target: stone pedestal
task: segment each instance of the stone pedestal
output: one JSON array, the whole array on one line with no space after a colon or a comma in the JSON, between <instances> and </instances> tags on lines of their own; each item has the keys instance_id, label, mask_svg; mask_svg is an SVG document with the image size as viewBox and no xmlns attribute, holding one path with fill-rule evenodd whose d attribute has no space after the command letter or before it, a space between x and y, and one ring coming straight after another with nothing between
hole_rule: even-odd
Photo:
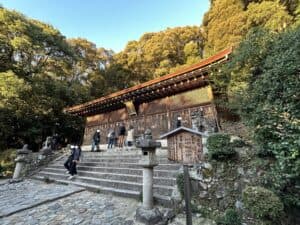
<instances>
[{"instance_id":1,"label":"stone pedestal","mask_svg":"<svg viewBox=\"0 0 300 225\"><path fill-rule=\"evenodd\" d=\"M22 172L28 160L27 157L30 152L28 149L28 144L24 145L22 149L17 150L17 158L15 159L16 163L16 165L13 176L13 179L17 179L20 178Z\"/></svg>"},{"instance_id":2,"label":"stone pedestal","mask_svg":"<svg viewBox=\"0 0 300 225\"><path fill-rule=\"evenodd\" d=\"M152 209L153 207L153 167L151 168L144 167L143 170L143 205L144 209Z\"/></svg>"},{"instance_id":3,"label":"stone pedestal","mask_svg":"<svg viewBox=\"0 0 300 225\"><path fill-rule=\"evenodd\" d=\"M144 207L139 207L136 211L136 220L145 224L150 225L166 224L167 223L163 223L163 216L161 212L156 208L150 209L144 209Z\"/></svg>"},{"instance_id":4,"label":"stone pedestal","mask_svg":"<svg viewBox=\"0 0 300 225\"><path fill-rule=\"evenodd\" d=\"M147 224L159 224L158 222L162 220L162 216L158 209L154 208L153 210L153 167L157 166L158 162L156 156L156 147L160 147L160 143L153 140L152 139L151 131L148 129L145 133L145 138L138 141L136 146L142 149L142 157L139 163L143 168L143 205L136 210L136 219L140 222Z\"/></svg>"}]
</instances>

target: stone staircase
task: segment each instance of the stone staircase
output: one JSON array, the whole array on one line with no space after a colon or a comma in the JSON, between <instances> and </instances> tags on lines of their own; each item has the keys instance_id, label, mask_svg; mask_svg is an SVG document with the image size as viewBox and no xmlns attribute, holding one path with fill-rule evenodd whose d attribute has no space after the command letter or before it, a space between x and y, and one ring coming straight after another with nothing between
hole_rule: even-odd
<instances>
[{"instance_id":1,"label":"stone staircase","mask_svg":"<svg viewBox=\"0 0 300 225\"><path fill-rule=\"evenodd\" d=\"M110 193L121 196L140 199L142 195L142 167L138 163L141 157L141 151L133 148L132 150L124 151L113 150L101 152L91 152L83 151L81 162L77 165L78 176L77 176L71 180L66 179L69 175L65 173L66 171L63 164L67 157L66 155L54 161L46 167L33 176L36 179L42 180L49 179L61 183L77 185L93 191L104 193ZM159 165L154 168L154 198L156 203L171 207L175 202L178 195L176 184L176 176L181 165L177 163L172 162L167 159L166 150L157 150Z\"/></svg>"}]
</instances>

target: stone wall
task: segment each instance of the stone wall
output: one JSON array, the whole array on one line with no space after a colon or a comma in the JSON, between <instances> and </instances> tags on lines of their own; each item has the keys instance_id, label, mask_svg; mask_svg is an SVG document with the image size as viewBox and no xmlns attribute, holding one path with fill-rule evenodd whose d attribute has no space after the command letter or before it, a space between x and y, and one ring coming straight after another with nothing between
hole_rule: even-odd
<instances>
[{"instance_id":1,"label":"stone wall","mask_svg":"<svg viewBox=\"0 0 300 225\"><path fill-rule=\"evenodd\" d=\"M55 151L51 154L45 157L46 158L41 158L40 154L42 153L38 152L30 152L30 154L28 154L28 163L25 164L24 170L22 170L21 175L21 177L28 176L29 176L41 169L43 167L47 165L55 159L63 156L63 155L66 150L62 149L64 150Z\"/></svg>"},{"instance_id":2,"label":"stone wall","mask_svg":"<svg viewBox=\"0 0 300 225\"><path fill-rule=\"evenodd\" d=\"M235 148L239 156L231 161L214 161L204 160L200 163L195 164L190 170L190 174L192 186L193 199L192 202L194 206L202 216L204 215L212 219L215 219L223 213L226 209L235 208L239 211L244 209L242 201L242 190L247 186L260 185L263 180L263 178L266 169L271 162L267 160L260 159L255 156L254 151L250 146L239 148ZM250 221L246 218L242 221L247 221L248 225L255 225L255 220L250 217Z\"/></svg>"}]
</instances>

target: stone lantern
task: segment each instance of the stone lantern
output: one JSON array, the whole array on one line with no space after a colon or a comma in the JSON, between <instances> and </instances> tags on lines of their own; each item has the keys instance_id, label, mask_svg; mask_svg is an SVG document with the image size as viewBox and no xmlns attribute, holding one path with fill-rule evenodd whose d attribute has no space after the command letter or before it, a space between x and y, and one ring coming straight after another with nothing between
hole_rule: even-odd
<instances>
[{"instance_id":1,"label":"stone lantern","mask_svg":"<svg viewBox=\"0 0 300 225\"><path fill-rule=\"evenodd\" d=\"M28 158L27 157L30 152L30 151L27 144L25 144L22 149L18 149L17 152L17 158L15 159L16 165L13 176L13 179L17 179L20 178L21 173L24 168L25 164L28 162Z\"/></svg>"},{"instance_id":2,"label":"stone lantern","mask_svg":"<svg viewBox=\"0 0 300 225\"><path fill-rule=\"evenodd\" d=\"M161 143L153 140L152 139L151 129L147 129L145 132L144 138L137 141L136 146L142 150L142 157L139 163L143 168L143 205L136 210L136 219L141 222L151 225L158 224L158 222L162 220L162 215L158 209L153 207L153 167L158 165L156 154L156 148L161 146Z\"/></svg>"},{"instance_id":3,"label":"stone lantern","mask_svg":"<svg viewBox=\"0 0 300 225\"><path fill-rule=\"evenodd\" d=\"M148 129L145 131L145 135L144 138L139 140L137 143L137 147L142 149L142 157L139 163L143 168L143 205L144 209L152 209L153 207L153 167L157 166L158 164L156 153L156 148L161 146L160 142L153 141L151 131L152 130Z\"/></svg>"}]
</instances>

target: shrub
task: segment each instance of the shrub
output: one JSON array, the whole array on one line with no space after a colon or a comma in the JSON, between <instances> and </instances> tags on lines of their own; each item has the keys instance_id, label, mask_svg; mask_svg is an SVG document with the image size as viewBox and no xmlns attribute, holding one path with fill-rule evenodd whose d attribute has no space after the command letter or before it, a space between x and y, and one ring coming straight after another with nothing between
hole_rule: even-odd
<instances>
[{"instance_id":1,"label":"shrub","mask_svg":"<svg viewBox=\"0 0 300 225\"><path fill-rule=\"evenodd\" d=\"M208 137L207 142L208 154L210 159L222 160L227 159L233 157L236 153L231 143L230 142L230 136L227 134L215 134Z\"/></svg>"},{"instance_id":2,"label":"shrub","mask_svg":"<svg viewBox=\"0 0 300 225\"><path fill-rule=\"evenodd\" d=\"M178 189L178 190L183 198L184 194L184 175L185 174L181 173L177 175L176 180L177 185Z\"/></svg>"},{"instance_id":3,"label":"shrub","mask_svg":"<svg viewBox=\"0 0 300 225\"><path fill-rule=\"evenodd\" d=\"M278 196L277 196L271 191L262 187L256 186L254 187L248 187L243 190L242 198L245 206L256 218L261 219L266 219L271 220L273 221L277 219L282 215L283 211L283 205Z\"/></svg>"},{"instance_id":4,"label":"shrub","mask_svg":"<svg viewBox=\"0 0 300 225\"><path fill-rule=\"evenodd\" d=\"M15 165L16 152L15 149L7 149L7 150L0 152L0 166L2 171L0 171L1 172L3 177L10 177L13 173Z\"/></svg>"},{"instance_id":5,"label":"shrub","mask_svg":"<svg viewBox=\"0 0 300 225\"><path fill-rule=\"evenodd\" d=\"M4 169L3 168L0 163L0 177L2 177L2 173Z\"/></svg>"},{"instance_id":6,"label":"shrub","mask_svg":"<svg viewBox=\"0 0 300 225\"><path fill-rule=\"evenodd\" d=\"M235 140L231 143L233 147L242 147L246 145L246 143L241 139L237 139Z\"/></svg>"},{"instance_id":7,"label":"shrub","mask_svg":"<svg viewBox=\"0 0 300 225\"><path fill-rule=\"evenodd\" d=\"M217 225L240 225L242 224L241 219L241 217L235 209L228 209L227 211L226 209L225 215L223 217L219 217L216 222L217 222Z\"/></svg>"}]
</instances>

